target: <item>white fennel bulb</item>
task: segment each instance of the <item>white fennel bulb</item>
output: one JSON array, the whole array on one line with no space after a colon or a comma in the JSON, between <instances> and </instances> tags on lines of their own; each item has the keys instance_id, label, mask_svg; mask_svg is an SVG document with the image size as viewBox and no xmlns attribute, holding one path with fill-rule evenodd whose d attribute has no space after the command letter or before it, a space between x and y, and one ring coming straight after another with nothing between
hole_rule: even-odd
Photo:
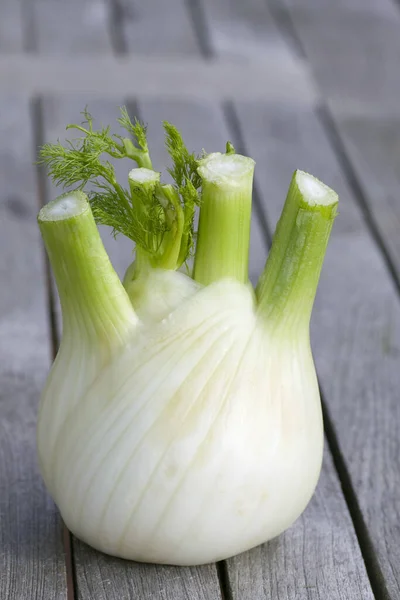
<instances>
[{"instance_id":1,"label":"white fennel bulb","mask_svg":"<svg viewBox=\"0 0 400 600\"><path fill-rule=\"evenodd\" d=\"M254 162L231 152L211 155L197 162L203 196L193 278L176 270L191 234L182 227L176 243L177 228L165 247L137 242L136 264L127 271L123 286L112 268L100 239L90 206L83 192L71 192L46 205L39 214L39 223L59 289L63 316L63 338L40 403L37 442L41 472L68 528L79 538L107 554L140 561L184 565L200 564L224 559L273 538L291 525L306 507L318 482L323 450L323 427L318 387L309 341L309 320L322 263L337 204L337 195L321 182L300 171L295 172L266 267L255 292L246 279L250 223L251 191ZM159 176L153 179L140 169L130 175L131 195L148 193L150 183L152 198L160 192ZM175 193L173 186L163 186L161 205ZM172 227L162 231L162 240L172 232ZM99 206L92 202L94 216Z\"/></svg>"}]
</instances>

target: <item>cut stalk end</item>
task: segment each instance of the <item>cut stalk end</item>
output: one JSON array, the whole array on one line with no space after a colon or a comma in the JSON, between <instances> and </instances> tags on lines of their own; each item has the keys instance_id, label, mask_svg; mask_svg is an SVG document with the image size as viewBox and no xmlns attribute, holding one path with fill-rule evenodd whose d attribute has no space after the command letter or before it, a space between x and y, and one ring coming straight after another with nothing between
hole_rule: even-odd
<instances>
[{"instance_id":1,"label":"cut stalk end","mask_svg":"<svg viewBox=\"0 0 400 600\"><path fill-rule=\"evenodd\" d=\"M148 184L149 186L157 184L160 180L160 173L155 171L151 169L143 168L134 168L129 172L128 177L130 183L142 185Z\"/></svg>"},{"instance_id":2,"label":"cut stalk end","mask_svg":"<svg viewBox=\"0 0 400 600\"><path fill-rule=\"evenodd\" d=\"M90 210L86 195L78 190L76 191L66 193L45 205L39 212L38 219L39 224L44 222L59 221L75 217L89 210Z\"/></svg>"},{"instance_id":3,"label":"cut stalk end","mask_svg":"<svg viewBox=\"0 0 400 600\"><path fill-rule=\"evenodd\" d=\"M255 163L254 159L237 154L227 153L229 154L215 153L211 153L206 158L201 161L198 170L199 174L203 180L220 188L227 191L234 187L243 187L245 181L248 176L252 179L254 171Z\"/></svg>"},{"instance_id":4,"label":"cut stalk end","mask_svg":"<svg viewBox=\"0 0 400 600\"><path fill-rule=\"evenodd\" d=\"M317 207L321 210L325 206L329 207L338 203L338 197L337 193L325 184L313 176L301 170L297 170L294 175L295 184L297 185L299 193L302 197L303 200L310 208Z\"/></svg>"}]
</instances>

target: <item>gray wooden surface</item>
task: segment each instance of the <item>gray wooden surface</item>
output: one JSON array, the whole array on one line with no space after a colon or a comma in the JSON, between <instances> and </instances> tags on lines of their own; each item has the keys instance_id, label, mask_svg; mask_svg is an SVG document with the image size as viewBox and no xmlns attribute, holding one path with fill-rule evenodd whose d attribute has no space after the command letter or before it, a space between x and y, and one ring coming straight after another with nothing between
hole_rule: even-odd
<instances>
[{"instance_id":1,"label":"gray wooden surface","mask_svg":"<svg viewBox=\"0 0 400 600\"><path fill-rule=\"evenodd\" d=\"M322 6L316 1L305 7L294 2L289 12L295 31L324 96L343 108L347 107L353 111L379 108L380 114L384 115L387 111L395 111L398 107L398 94L400 87L400 73L398 66L400 55L400 12L392 1L387 8L385 2L378 0L374 3L375 11L361 8L358 3L358 11L349 7L339 7L334 3Z\"/></svg>"},{"instance_id":2,"label":"gray wooden surface","mask_svg":"<svg viewBox=\"0 0 400 600\"><path fill-rule=\"evenodd\" d=\"M63 56L67 55L78 56L83 54L94 55L111 53L111 38L108 24L109 20L109 10L107 2L100 0L84 0L79 3L75 1L67 2L56 2L52 0L37 0L30 5L32 34L35 51L41 54L55 56Z\"/></svg>"},{"instance_id":3,"label":"gray wooden surface","mask_svg":"<svg viewBox=\"0 0 400 600\"><path fill-rule=\"evenodd\" d=\"M63 553L61 523L55 507L44 488L36 463L35 432L38 397L50 364L50 340L48 322L43 252L35 217L38 208L34 167L31 162L33 145L30 123L28 102L21 97L0 97L0 240L1 248L0 271L0 546L0 598L10 600L36 598L64 600L66 595L65 561Z\"/></svg>"},{"instance_id":4,"label":"gray wooden surface","mask_svg":"<svg viewBox=\"0 0 400 600\"><path fill-rule=\"evenodd\" d=\"M365 275L364 294L369 297L369 306L359 317L366 327L357 334L359 350L364 349L364 365L358 364L357 375L362 383L358 392L360 406L358 410L366 422L365 428L369 431L372 443L368 448L362 448L361 440L351 440L339 432L344 451L354 456L354 447L358 449L360 464L358 469L353 461L349 467L357 486L357 494L381 571L392 598L400 597L400 553L398 543L400 536L400 471L398 460L400 453L400 439L399 435L400 413L399 394L398 390L400 349L400 311L397 300L400 279L399 228L400 203L398 193L399 171L399 154L395 152L399 146L400 136L399 121L395 119L366 120L350 119L337 119L337 133L351 161L352 174L360 184L356 188L365 215L386 259L386 269L383 264L378 274L365 256L364 261L368 267ZM334 418L339 419L340 404L336 402ZM384 280L391 280L388 273L392 273L393 284ZM380 523L377 515L385 515ZM372 378L373 389L368 388ZM367 143L373 138L374 144Z\"/></svg>"},{"instance_id":5,"label":"gray wooden surface","mask_svg":"<svg viewBox=\"0 0 400 600\"><path fill-rule=\"evenodd\" d=\"M20 52L23 48L23 33L22 10L20 3L13 0L2 0L1 8L0 29L0 52L6 54L14 52Z\"/></svg>"},{"instance_id":6,"label":"gray wooden surface","mask_svg":"<svg viewBox=\"0 0 400 600\"><path fill-rule=\"evenodd\" d=\"M397 600L400 596L400 535L399 402L400 314L399 310L400 248L397 234L400 212L398 196L400 136L398 61L399 57L400 5L391 0L341 0L335 3L312 0L186 0L135 2L128 0L42 0L13 2L0 0L0 16L0 376L0 598L130 599L223 600L370 600ZM115 120L117 106L124 102L148 124L155 165L161 167L167 158L162 146L161 119L169 119L181 129L189 146L221 151L227 138L257 160L250 271L253 283L262 268L272 231L278 218L292 171L299 167L315 174L340 192L341 206L324 267L312 322L312 342L324 398L327 441L321 479L309 507L295 525L276 540L220 564L188 569L135 564L106 557L74 539L62 541L62 525L36 469L34 430L38 396L50 362L52 340L60 339L60 317L55 295L53 331L46 297L53 284L46 276L35 216L39 203L59 193L41 176L36 188L33 144L63 136L65 123L76 120L86 103L104 125ZM105 229L101 232L113 263L121 276L132 258L132 247L128 240L113 241ZM179 74L175 93L162 74L165 69ZM143 85L128 76L130 64L147 77ZM103 65L110 64L116 89L113 93ZM30 117L28 108L32 88L39 94ZM319 109L316 105L311 71L319 87ZM72 580L67 585L66 566L70 563ZM125 178L124 165L117 165L119 177ZM247 86L240 85L240 79L247 70ZM7 88L21 90L11 99Z\"/></svg>"},{"instance_id":7,"label":"gray wooden surface","mask_svg":"<svg viewBox=\"0 0 400 600\"><path fill-rule=\"evenodd\" d=\"M195 28L185 0L170 0L166 3L159 0L146 0L146 2L131 2L127 0L119 0L122 14L120 35L124 41L126 52L142 54L146 56L165 56L196 55L199 51L199 45L195 35Z\"/></svg>"}]
</instances>

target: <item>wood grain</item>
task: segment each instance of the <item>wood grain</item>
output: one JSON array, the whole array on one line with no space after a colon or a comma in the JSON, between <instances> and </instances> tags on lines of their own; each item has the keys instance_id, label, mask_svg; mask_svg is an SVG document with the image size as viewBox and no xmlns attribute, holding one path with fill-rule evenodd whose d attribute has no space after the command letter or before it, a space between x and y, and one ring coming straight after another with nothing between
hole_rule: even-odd
<instances>
[{"instance_id":1,"label":"wood grain","mask_svg":"<svg viewBox=\"0 0 400 600\"><path fill-rule=\"evenodd\" d=\"M66 600L66 585L61 523L54 505L46 493L37 467L35 438L36 416L40 392L49 368L50 357L48 319L46 312L46 283L44 273L44 257L36 220L37 206L35 178L31 152L33 145L30 130L28 103L23 98L2 96L0 102L0 282L0 537L0 598L10 600L29 600L36 598Z\"/></svg>"},{"instance_id":2,"label":"wood grain","mask_svg":"<svg viewBox=\"0 0 400 600\"><path fill-rule=\"evenodd\" d=\"M312 321L312 343L318 371L331 418L370 541L364 539L364 551L368 556L379 598L399 598L399 550L398 546L400 509L398 492L400 484L398 425L400 421L400 407L398 402L400 331L400 306L394 287L381 256L370 235L350 189L318 119L309 111L279 106L270 107L245 104L238 107L247 149L265 167L257 173L260 189L269 189L264 199L265 210L271 223L276 222L292 171L299 167L314 174L338 191L340 198L340 214L335 224L322 275ZM365 578L363 565L358 555L358 580ZM359 597L358 592L347 587L348 598ZM352 550L347 558L348 564L357 557ZM349 536L354 534L348 529Z\"/></svg>"},{"instance_id":3,"label":"wood grain","mask_svg":"<svg viewBox=\"0 0 400 600\"><path fill-rule=\"evenodd\" d=\"M98 553L76 539L74 543L78 593L77 600L220 600L221 596L215 567L210 566L194 567L178 567L144 564L125 561Z\"/></svg>"}]
</instances>

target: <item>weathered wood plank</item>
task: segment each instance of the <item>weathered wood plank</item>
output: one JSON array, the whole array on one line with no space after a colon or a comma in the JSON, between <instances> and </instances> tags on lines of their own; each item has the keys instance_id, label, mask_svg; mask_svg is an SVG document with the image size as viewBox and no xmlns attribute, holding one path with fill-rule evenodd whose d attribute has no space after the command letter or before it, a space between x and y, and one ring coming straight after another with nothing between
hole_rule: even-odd
<instances>
[{"instance_id":1,"label":"weathered wood plank","mask_svg":"<svg viewBox=\"0 0 400 600\"><path fill-rule=\"evenodd\" d=\"M130 0L119 0L122 17L122 35L128 52L143 54L151 56L195 55L199 53L199 45L196 39L192 22L184 0L170 0L166 2L162 0L149 0L137 3Z\"/></svg>"},{"instance_id":2,"label":"weathered wood plank","mask_svg":"<svg viewBox=\"0 0 400 600\"><path fill-rule=\"evenodd\" d=\"M400 276L400 204L398 199L400 182L400 118L393 117L379 118L356 116L346 116L333 109L335 127L345 151L349 158L366 200L368 209L377 224L380 235L394 265Z\"/></svg>"},{"instance_id":3,"label":"weathered wood plank","mask_svg":"<svg viewBox=\"0 0 400 600\"><path fill-rule=\"evenodd\" d=\"M23 26L21 1L17 0L2 0L0 8L0 53L21 52L23 48Z\"/></svg>"},{"instance_id":4,"label":"weathered wood plank","mask_svg":"<svg viewBox=\"0 0 400 600\"><path fill-rule=\"evenodd\" d=\"M216 104L202 102L188 101L174 102L166 100L141 100L139 104L139 113L145 122L149 123L150 127L148 131L150 148L152 152L155 168L165 170L165 166L170 164L170 160L164 146L164 135L162 125L162 120L168 120L178 127L190 151L200 153L203 148L209 152L217 151L224 152L226 141L230 138L226 122L221 107ZM263 233L253 209L249 267L250 280L254 283L264 267L267 251Z\"/></svg>"},{"instance_id":5,"label":"weathered wood plank","mask_svg":"<svg viewBox=\"0 0 400 600\"><path fill-rule=\"evenodd\" d=\"M358 181L368 211L375 223L380 238L399 279L400 273L400 245L399 238L400 216L400 206L398 198L400 158L399 160L400 145L399 118L381 118L345 117L339 113L335 114L336 132ZM379 414L375 427L381 427L381 434L386 443L379 440L374 443L376 456L386 461L393 460L397 475L393 480L382 476L374 484L374 507L370 513L375 519L379 512L379 507L384 508L387 515L381 528L376 522L374 529L374 536L380 563L394 598L400 594L400 553L395 539L399 537L400 507L398 496L400 481L398 462L400 449L399 437L395 430L400 422L400 412L397 398L393 397L392 401L381 408L387 414ZM390 313L387 317L387 323L382 329L380 339L374 338L384 358L381 366L386 372L387 364L398 361L400 345L396 330L392 324L393 317ZM373 284L374 290L376 286L375 280Z\"/></svg>"},{"instance_id":6,"label":"weathered wood plank","mask_svg":"<svg viewBox=\"0 0 400 600\"><path fill-rule=\"evenodd\" d=\"M73 543L78 596L79 600L135 599L140 598L144 600L170 599L183 600L218 600L220 596L216 567L212 565L197 568L187 569L138 564L109 557L93 550L74 538ZM72 97L65 99L57 97L46 98L43 104L44 110L45 140L64 139L66 123L79 121L79 114L84 106L83 97ZM128 239L121 237L116 241L111 237L108 229L102 227L102 237L111 259L117 271L122 275L132 259L132 244ZM121 99L103 101L85 96L85 101L99 125L115 124L118 116L118 108L122 103ZM129 161L115 161L117 177L122 183L127 177L128 170L133 167ZM52 197L59 193L48 181L49 193Z\"/></svg>"},{"instance_id":7,"label":"weathered wood plank","mask_svg":"<svg viewBox=\"0 0 400 600\"><path fill-rule=\"evenodd\" d=\"M178 567L144 564L125 561L100 554L76 540L74 545L78 590L77 600L200 600L221 600L215 567L210 566L196 567Z\"/></svg>"},{"instance_id":8,"label":"weathered wood plank","mask_svg":"<svg viewBox=\"0 0 400 600\"><path fill-rule=\"evenodd\" d=\"M103 0L85 0L81 2L54 2L54 0L37 0L31 3L30 10L32 15L33 37L36 52L56 56L107 53L111 53L111 41L109 33L109 14L108 3Z\"/></svg>"},{"instance_id":9,"label":"weathered wood plank","mask_svg":"<svg viewBox=\"0 0 400 600\"><path fill-rule=\"evenodd\" d=\"M209 37L213 53L220 57L227 57L260 61L266 56L272 56L276 58L278 68L279 60L292 56L293 52L276 24L265 0L249 0L245 2L238 0L203 0L206 22L209 32Z\"/></svg>"},{"instance_id":10,"label":"weathered wood plank","mask_svg":"<svg viewBox=\"0 0 400 600\"><path fill-rule=\"evenodd\" d=\"M269 189L264 199L265 210L271 223L276 222L292 171L298 167L315 174L337 190L341 198L340 214L334 228L323 271L312 322L312 343L322 387L337 437L372 545L364 541L364 551L368 554L371 571L381 598L399 598L399 550L398 543L400 510L398 492L400 484L398 425L400 421L398 356L400 345L400 307L393 285L379 252L366 228L351 191L342 174L333 150L329 144L321 124L311 112L282 106L266 107L246 104L238 107L248 150L264 168L257 173L260 189ZM346 561L356 560L358 582L365 580L364 568L359 556L351 550ZM349 598L363 597L355 588L351 596L351 588L346 590ZM379 564L371 567L374 555ZM271 126L279 122L282 127ZM354 534L348 529L349 537Z\"/></svg>"},{"instance_id":11,"label":"weathered wood plank","mask_svg":"<svg viewBox=\"0 0 400 600\"><path fill-rule=\"evenodd\" d=\"M340 10L332 6L316 9L298 8L296 3L295 8L290 8L290 13L297 35L310 62L317 81L324 96L341 106L360 104L363 108L369 107L378 111L383 115L389 111L399 114L400 73L398 67L400 56L400 11L384 15L366 11L358 11Z\"/></svg>"},{"instance_id":12,"label":"weathered wood plank","mask_svg":"<svg viewBox=\"0 0 400 600\"><path fill-rule=\"evenodd\" d=\"M0 100L0 244L1 248L0 273L0 543L0 597L9 600L29 600L36 598L66 600L66 580L61 523L54 505L46 493L37 467L35 438L36 418L39 395L49 368L50 358L48 319L46 312L46 286L43 255L39 232L36 222L37 204L32 152L33 145L27 100L17 97L3 96Z\"/></svg>"}]
</instances>

